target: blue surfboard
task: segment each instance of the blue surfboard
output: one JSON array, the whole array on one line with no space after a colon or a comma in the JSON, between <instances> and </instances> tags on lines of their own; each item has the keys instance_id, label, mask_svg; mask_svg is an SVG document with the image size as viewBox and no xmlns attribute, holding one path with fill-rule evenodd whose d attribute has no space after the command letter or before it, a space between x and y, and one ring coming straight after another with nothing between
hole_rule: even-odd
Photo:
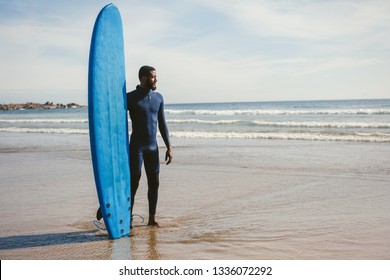
<instances>
[{"instance_id":1,"label":"blue surfboard","mask_svg":"<svg viewBox=\"0 0 390 280\"><path fill-rule=\"evenodd\" d=\"M91 41L89 63L88 88L88 111L91 154L95 181L100 207L106 228L110 238L114 239L129 235L131 210L129 152L128 122L127 115L126 87L125 70L124 45L122 22L119 11L115 5L109 4L100 11L95 23Z\"/></svg>"}]
</instances>

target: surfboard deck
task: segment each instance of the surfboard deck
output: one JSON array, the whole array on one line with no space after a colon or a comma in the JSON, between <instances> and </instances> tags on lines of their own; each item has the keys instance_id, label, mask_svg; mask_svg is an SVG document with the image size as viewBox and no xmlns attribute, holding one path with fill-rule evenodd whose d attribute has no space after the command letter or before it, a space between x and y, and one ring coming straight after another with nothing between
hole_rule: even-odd
<instances>
[{"instance_id":1,"label":"surfboard deck","mask_svg":"<svg viewBox=\"0 0 390 280\"><path fill-rule=\"evenodd\" d=\"M114 4L109 4L102 9L96 19L92 35L89 62L88 87L88 111L91 154L96 188L101 211L108 234L110 238L116 239L130 234L131 199L130 190L129 145L127 111L124 44L122 22L118 8Z\"/></svg>"}]
</instances>

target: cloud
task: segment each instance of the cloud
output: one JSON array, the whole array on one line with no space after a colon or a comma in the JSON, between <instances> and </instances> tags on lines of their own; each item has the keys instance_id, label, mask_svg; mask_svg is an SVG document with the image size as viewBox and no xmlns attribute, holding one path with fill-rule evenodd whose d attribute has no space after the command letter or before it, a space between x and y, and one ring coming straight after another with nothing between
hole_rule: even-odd
<instances>
[{"instance_id":1,"label":"cloud","mask_svg":"<svg viewBox=\"0 0 390 280\"><path fill-rule=\"evenodd\" d=\"M257 1L210 0L201 4L224 13L236 21L244 32L260 36L281 37L315 40L323 40L332 39L345 36L351 36L367 34L383 26L389 26L390 12L390 6L388 1L296 1Z\"/></svg>"},{"instance_id":2,"label":"cloud","mask_svg":"<svg viewBox=\"0 0 390 280\"><path fill-rule=\"evenodd\" d=\"M303 0L293 1L275 0L251 1L215 0L199 1L191 0L158 2L154 1L118 0L116 3L122 15L124 30L128 89L133 88L137 83L137 72L140 65L149 64L157 66L159 78L159 90L169 93L166 98L170 102L193 102L276 99L291 99L291 92L296 92L295 98L302 99L309 95L313 98L323 99L327 97L318 89L318 96L311 93L318 88L325 88L329 91L343 92L343 98L359 98L363 83L375 83L378 97L388 96L390 85L385 77L390 71L390 2L378 0L372 1L361 0L325 1ZM72 1L22 0L18 1L1 1L0 26L0 99L10 98L6 93L12 91L30 97L29 93L45 92L41 98L50 99L45 94L53 94L53 101L86 103L89 46L93 24L99 11L107 3L101 0ZM74 96L79 95L80 100L57 100L66 97L64 93ZM359 83L351 83L354 77L359 77Z\"/></svg>"},{"instance_id":3,"label":"cloud","mask_svg":"<svg viewBox=\"0 0 390 280\"><path fill-rule=\"evenodd\" d=\"M70 21L66 16L67 6L61 6L45 5L41 2L24 1L13 4L7 2L8 12L13 15L7 19L3 18L3 22L0 31L0 38L4 43L0 45L0 55L2 63L0 69L1 77L1 86L0 90L2 99L5 95L11 102L15 101L42 100L49 100L60 101L68 98L64 92L71 94L85 92L86 80L81 78L86 76L90 35L90 30L93 23L93 16L89 16L91 21L74 18ZM81 99L86 100L85 93ZM57 96L47 96L48 94Z\"/></svg>"},{"instance_id":4,"label":"cloud","mask_svg":"<svg viewBox=\"0 0 390 280\"><path fill-rule=\"evenodd\" d=\"M360 59L364 60L376 58L383 53L388 55L389 51L388 47L390 43L390 1L293 1L253 1L211 0L201 2L206 8L215 10L224 14L233 21L241 34L235 31L235 36L243 41L242 45L237 46L255 54L264 53L263 57L272 58L299 58L303 57L316 58L328 56L333 57L345 56L354 59ZM244 46L248 41L252 47Z\"/></svg>"}]
</instances>

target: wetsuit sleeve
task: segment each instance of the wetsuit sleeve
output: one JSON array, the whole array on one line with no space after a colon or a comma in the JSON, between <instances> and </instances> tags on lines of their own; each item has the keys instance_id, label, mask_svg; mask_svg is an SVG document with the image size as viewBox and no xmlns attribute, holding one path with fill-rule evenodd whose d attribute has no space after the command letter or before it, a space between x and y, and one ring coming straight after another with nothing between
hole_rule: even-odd
<instances>
[{"instance_id":1,"label":"wetsuit sleeve","mask_svg":"<svg viewBox=\"0 0 390 280\"><path fill-rule=\"evenodd\" d=\"M158 114L158 121L160 133L162 137L167 148L169 148L171 145L170 141L168 128L166 123L164 111L164 102L162 101L160 105L159 111Z\"/></svg>"}]
</instances>

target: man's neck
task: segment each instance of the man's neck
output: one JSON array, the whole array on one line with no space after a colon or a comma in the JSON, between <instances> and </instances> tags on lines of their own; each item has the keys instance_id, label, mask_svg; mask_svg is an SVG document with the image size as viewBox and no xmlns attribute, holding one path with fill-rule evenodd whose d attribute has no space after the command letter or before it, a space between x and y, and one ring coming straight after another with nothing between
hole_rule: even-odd
<instances>
[{"instance_id":1,"label":"man's neck","mask_svg":"<svg viewBox=\"0 0 390 280\"><path fill-rule=\"evenodd\" d=\"M143 94L146 95L150 93L151 91L152 90L146 87L142 87L141 85L137 85L137 89Z\"/></svg>"},{"instance_id":2,"label":"man's neck","mask_svg":"<svg viewBox=\"0 0 390 280\"><path fill-rule=\"evenodd\" d=\"M144 91L150 91L151 89L147 87L140 84L141 85L137 85L138 90L139 89L142 89Z\"/></svg>"}]
</instances>

